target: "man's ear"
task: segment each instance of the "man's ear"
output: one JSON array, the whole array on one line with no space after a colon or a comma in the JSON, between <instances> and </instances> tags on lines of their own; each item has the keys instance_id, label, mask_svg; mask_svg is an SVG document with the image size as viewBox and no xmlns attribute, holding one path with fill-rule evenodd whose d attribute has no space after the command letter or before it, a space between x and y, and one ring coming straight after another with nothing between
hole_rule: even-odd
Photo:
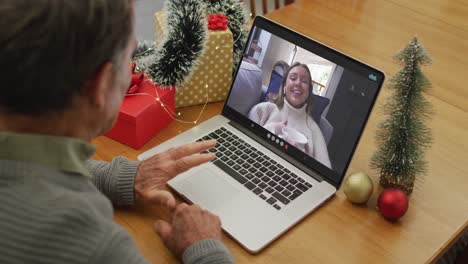
<instances>
[{"instance_id":1,"label":"man's ear","mask_svg":"<svg viewBox=\"0 0 468 264\"><path fill-rule=\"evenodd\" d=\"M111 89L113 82L113 73L112 69L113 65L111 62L103 63L96 73L93 79L87 82L86 93L91 103L101 110L105 105L108 94L108 90Z\"/></svg>"}]
</instances>

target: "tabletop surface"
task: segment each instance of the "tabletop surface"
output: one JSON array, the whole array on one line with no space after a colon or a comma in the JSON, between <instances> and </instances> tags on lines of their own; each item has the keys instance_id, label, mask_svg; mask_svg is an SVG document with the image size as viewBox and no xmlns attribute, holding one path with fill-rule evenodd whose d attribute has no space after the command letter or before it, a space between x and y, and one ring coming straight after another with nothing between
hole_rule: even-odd
<instances>
[{"instance_id":1,"label":"tabletop surface","mask_svg":"<svg viewBox=\"0 0 468 264\"><path fill-rule=\"evenodd\" d=\"M468 6L467 0L455 1L433 0L376 0L368 1L304 0L277 10L267 15L271 19L380 69L386 73L387 80L397 72L399 67L391 58L410 41L413 36L417 36L433 58L433 64L422 69L432 83L432 89L425 95L434 108L434 113L428 124L433 134L433 143L425 156L428 163L427 173L417 183L410 200L409 209L406 215L396 223L387 222L375 209L379 189L375 190L367 205L359 206L348 203L341 188L330 201L305 219L257 255L251 255L225 234L223 240L239 263L376 263L417 263L434 262L468 227L468 167L467 163L468 143L467 133L468 129L468 89L465 78L468 74ZM168 214L165 210L153 205L137 205L130 208L117 208L114 219L127 230L135 240L144 255L153 263L173 263L177 261L165 247L153 230L153 220L160 218L167 219ZM374 136L377 124L383 120L382 107L390 93L385 83L346 175L359 171L368 172L374 182L378 184L378 173L369 169L369 161L376 148ZM160 132L140 150L135 150L105 137L99 137L92 142L97 145L96 159L111 160L113 156L122 155L134 160L141 153L194 126L193 124L174 121ZM181 120L194 121L202 109L201 105L179 109ZM199 123L221 112L223 102L208 104L200 117Z\"/></svg>"}]
</instances>

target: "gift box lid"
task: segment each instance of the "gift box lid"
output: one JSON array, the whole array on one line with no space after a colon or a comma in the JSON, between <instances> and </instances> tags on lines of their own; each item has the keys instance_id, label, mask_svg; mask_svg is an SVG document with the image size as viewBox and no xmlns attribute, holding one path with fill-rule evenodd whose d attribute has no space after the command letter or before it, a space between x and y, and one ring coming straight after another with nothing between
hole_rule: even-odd
<instances>
[{"instance_id":1,"label":"gift box lid","mask_svg":"<svg viewBox=\"0 0 468 264\"><path fill-rule=\"evenodd\" d=\"M139 116L150 108L153 107L161 107L158 98L162 102L164 102L166 97L170 96L171 88L162 88L156 85L149 80L145 76L145 80L140 84L140 88L136 94L127 95L123 102L119 112L119 118L128 122L135 124Z\"/></svg>"}]
</instances>

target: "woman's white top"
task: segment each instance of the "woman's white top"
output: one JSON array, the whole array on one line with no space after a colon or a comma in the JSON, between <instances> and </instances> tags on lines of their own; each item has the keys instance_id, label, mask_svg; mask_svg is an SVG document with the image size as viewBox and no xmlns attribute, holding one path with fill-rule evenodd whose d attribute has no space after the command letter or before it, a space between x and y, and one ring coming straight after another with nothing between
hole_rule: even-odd
<instances>
[{"instance_id":1,"label":"woman's white top","mask_svg":"<svg viewBox=\"0 0 468 264\"><path fill-rule=\"evenodd\" d=\"M331 169L331 164L329 159L327 146L322 133L319 127L309 114L306 113L306 105L300 108L296 108L289 104L285 98L283 107L280 110L276 104L269 102L260 103L254 106L249 112L249 118L260 125L272 132L275 133L275 128L278 123L281 122L287 121L286 127L291 127L297 130L307 137L308 141L307 145L305 147L305 152L312 157Z\"/></svg>"}]
</instances>

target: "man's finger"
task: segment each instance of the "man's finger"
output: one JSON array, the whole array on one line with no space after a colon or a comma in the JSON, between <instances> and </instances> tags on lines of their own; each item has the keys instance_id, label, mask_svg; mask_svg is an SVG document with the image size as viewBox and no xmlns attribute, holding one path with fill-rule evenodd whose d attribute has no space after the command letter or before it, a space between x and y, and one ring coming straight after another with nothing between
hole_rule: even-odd
<instances>
[{"instance_id":1,"label":"man's finger","mask_svg":"<svg viewBox=\"0 0 468 264\"><path fill-rule=\"evenodd\" d=\"M188 156L192 155L197 154L203 151L211 148L215 146L216 144L216 140L212 139L213 140L206 140L198 142L195 142L187 144L177 147L173 148L170 150L170 154L173 159L179 159Z\"/></svg>"},{"instance_id":2,"label":"man's finger","mask_svg":"<svg viewBox=\"0 0 468 264\"><path fill-rule=\"evenodd\" d=\"M176 207L175 214L180 214L184 209L185 211L185 208L189 207L189 205L185 203L181 203Z\"/></svg>"},{"instance_id":3,"label":"man's finger","mask_svg":"<svg viewBox=\"0 0 468 264\"><path fill-rule=\"evenodd\" d=\"M153 190L149 192L148 197L148 201L155 203L159 205L164 206L171 210L175 209L176 202L174 197L170 192L162 190Z\"/></svg>"},{"instance_id":4,"label":"man's finger","mask_svg":"<svg viewBox=\"0 0 468 264\"><path fill-rule=\"evenodd\" d=\"M172 231L172 229L171 225L167 222L163 220L157 220L154 225L155 232L161 237L163 241L167 241L170 239Z\"/></svg>"},{"instance_id":5,"label":"man's finger","mask_svg":"<svg viewBox=\"0 0 468 264\"><path fill-rule=\"evenodd\" d=\"M207 153L205 154L201 154L193 155L181 158L181 159L176 160L175 165L176 173L179 174L186 171L191 168L195 167L212 160L216 157L214 153Z\"/></svg>"}]
</instances>

